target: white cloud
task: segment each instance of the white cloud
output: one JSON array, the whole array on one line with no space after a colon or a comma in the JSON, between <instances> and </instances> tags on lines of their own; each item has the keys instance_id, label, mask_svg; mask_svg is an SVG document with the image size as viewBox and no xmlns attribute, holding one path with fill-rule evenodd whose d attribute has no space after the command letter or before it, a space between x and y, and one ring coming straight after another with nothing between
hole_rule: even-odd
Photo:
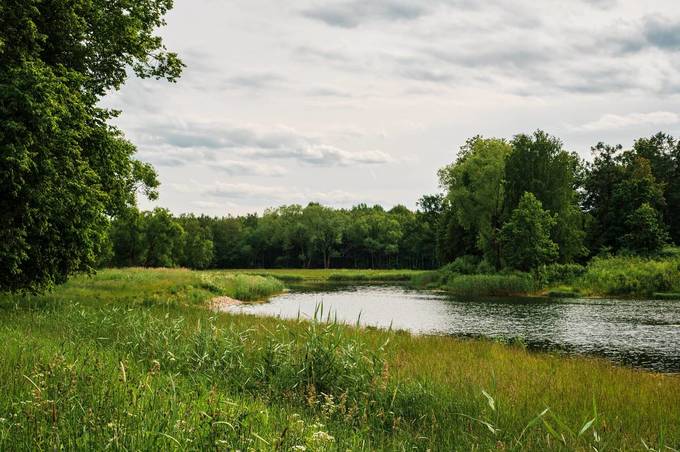
<instances>
[{"instance_id":1,"label":"white cloud","mask_svg":"<svg viewBox=\"0 0 680 452\"><path fill-rule=\"evenodd\" d=\"M457 148L473 135L508 137L540 128L563 139L566 147L588 158L590 147L600 141L630 145L636 137L659 130L677 134L680 129L677 106L680 95L680 11L675 0L586 0L537 2L530 0L255 0L177 0L162 33L169 49L178 53L189 66L177 84L133 79L120 91L107 98L103 104L124 111L116 121L139 149L139 157L156 165L162 183L160 204L179 212L201 209L215 213L256 210L265 205L314 200L335 204L361 201L413 206L422 194L437 191L436 169L454 160ZM204 184L217 180L232 186L193 187L181 192L172 188L192 179Z\"/></svg>"},{"instance_id":2,"label":"white cloud","mask_svg":"<svg viewBox=\"0 0 680 452\"><path fill-rule=\"evenodd\" d=\"M209 152L214 156L221 151L232 151L242 156L277 159L288 159L319 166L343 166L357 164L385 164L395 160L387 153L380 150L365 150L351 151L326 143L320 138L303 134L291 128L283 126L268 127L249 125L238 126L208 122L167 120L146 124L137 128L135 134L137 139L150 154L156 149L157 163L175 166L182 160L204 159ZM271 175L284 172L258 163L253 163L248 174ZM225 160L216 166L223 169L237 169L248 170L248 163Z\"/></svg>"},{"instance_id":3,"label":"white cloud","mask_svg":"<svg viewBox=\"0 0 680 452\"><path fill-rule=\"evenodd\" d=\"M615 114L606 114L594 121L575 127L575 130L586 131L598 131L622 129L639 126L650 125L666 126L680 123L680 114L666 111L656 111L658 112L640 113L633 113L621 115Z\"/></svg>"}]
</instances>

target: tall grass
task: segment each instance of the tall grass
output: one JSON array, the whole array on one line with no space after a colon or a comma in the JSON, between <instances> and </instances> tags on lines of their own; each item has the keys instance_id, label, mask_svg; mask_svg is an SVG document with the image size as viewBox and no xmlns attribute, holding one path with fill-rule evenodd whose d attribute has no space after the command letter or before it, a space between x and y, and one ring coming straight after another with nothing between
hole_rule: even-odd
<instances>
[{"instance_id":1,"label":"tall grass","mask_svg":"<svg viewBox=\"0 0 680 452\"><path fill-rule=\"evenodd\" d=\"M256 301L265 299L270 296L284 291L285 287L281 280L271 276L263 276L248 274L240 274L217 272L205 272L201 275L205 287L209 288L213 292L226 295L241 301Z\"/></svg>"},{"instance_id":2,"label":"tall grass","mask_svg":"<svg viewBox=\"0 0 680 452\"><path fill-rule=\"evenodd\" d=\"M593 259L587 267L586 273L581 277L577 284L592 293L604 295L627 295L650 296L654 293L662 292L680 292L680 259L676 258L666 259L651 259L639 257L611 257Z\"/></svg>"},{"instance_id":3,"label":"tall grass","mask_svg":"<svg viewBox=\"0 0 680 452\"><path fill-rule=\"evenodd\" d=\"M498 296L519 295L529 293L535 291L535 286L531 275L525 274L494 274L490 275L484 274L479 275L453 275L449 278L444 287L448 291L455 294L470 296L478 295L481 296Z\"/></svg>"},{"instance_id":4,"label":"tall grass","mask_svg":"<svg viewBox=\"0 0 680 452\"><path fill-rule=\"evenodd\" d=\"M262 450L472 450L614 450L623 449L676 447L680 440L680 378L618 368L598 360L528 353L524 348L486 341L412 336L402 333L357 329L331 323L288 321L229 314L214 315L195 300L202 296L202 304L233 281L211 273L130 270L130 274L104 273L92 278L78 278L44 297L0 297L0 450L70 449L191 450L219 449Z\"/></svg>"}]
</instances>

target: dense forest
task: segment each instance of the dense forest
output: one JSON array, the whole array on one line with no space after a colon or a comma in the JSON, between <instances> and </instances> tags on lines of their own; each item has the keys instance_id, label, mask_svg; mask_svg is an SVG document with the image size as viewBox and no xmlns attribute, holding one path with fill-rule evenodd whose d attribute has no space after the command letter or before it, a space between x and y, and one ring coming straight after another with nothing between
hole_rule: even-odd
<instances>
[{"instance_id":1,"label":"dense forest","mask_svg":"<svg viewBox=\"0 0 680 452\"><path fill-rule=\"evenodd\" d=\"M439 170L438 174L443 193L420 197L416 212L400 205L387 210L379 206L358 205L350 209L335 209L312 203L306 206L292 205L269 209L264 214L222 218L188 215L175 217L164 208L142 213L135 208L128 209L114 218L101 264L117 266L184 266L194 268L297 267L408 268L436 268L463 256L479 264L481 272L508 269L528 271L545 264L583 262L596 255L621 254L652 255L668 243L680 243L680 141L663 133L637 140L630 150L600 143L593 147L591 163L564 149L560 140L539 130L531 135L521 134L510 140L475 137L466 142L453 163Z\"/></svg>"}]
</instances>

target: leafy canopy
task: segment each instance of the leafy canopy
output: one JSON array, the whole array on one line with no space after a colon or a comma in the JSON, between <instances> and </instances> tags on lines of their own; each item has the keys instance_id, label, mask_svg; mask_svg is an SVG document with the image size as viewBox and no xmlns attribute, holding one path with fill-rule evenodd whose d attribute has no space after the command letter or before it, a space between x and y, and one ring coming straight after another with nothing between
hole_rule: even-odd
<instances>
[{"instance_id":1,"label":"leafy canopy","mask_svg":"<svg viewBox=\"0 0 680 452\"><path fill-rule=\"evenodd\" d=\"M135 194L141 189L148 197L155 197L158 182L152 167L134 159L135 147L107 122L118 113L98 107L97 102L108 90L120 88L126 79L128 67L140 77L165 78L173 82L184 67L176 54L167 51L154 31L164 24L163 17L172 5L172 0L5 0L0 5L0 291L41 290L66 280L70 274L92 270L101 251L109 218L135 204Z\"/></svg>"}]
</instances>

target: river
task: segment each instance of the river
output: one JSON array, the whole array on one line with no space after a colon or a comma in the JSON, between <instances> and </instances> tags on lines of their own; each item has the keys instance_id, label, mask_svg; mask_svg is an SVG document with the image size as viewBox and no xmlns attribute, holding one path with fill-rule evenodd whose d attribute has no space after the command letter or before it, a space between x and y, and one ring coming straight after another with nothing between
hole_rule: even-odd
<instances>
[{"instance_id":1,"label":"river","mask_svg":"<svg viewBox=\"0 0 680 452\"><path fill-rule=\"evenodd\" d=\"M324 317L350 324L407 330L416 334L429 334L484 337L507 340L520 340L530 348L568 353L602 356L618 363L663 372L680 372L680 301L617 299L474 298L453 296L395 286L359 286L298 289L272 298L269 302L231 307L230 311L287 318L311 318L323 307Z\"/></svg>"}]
</instances>

